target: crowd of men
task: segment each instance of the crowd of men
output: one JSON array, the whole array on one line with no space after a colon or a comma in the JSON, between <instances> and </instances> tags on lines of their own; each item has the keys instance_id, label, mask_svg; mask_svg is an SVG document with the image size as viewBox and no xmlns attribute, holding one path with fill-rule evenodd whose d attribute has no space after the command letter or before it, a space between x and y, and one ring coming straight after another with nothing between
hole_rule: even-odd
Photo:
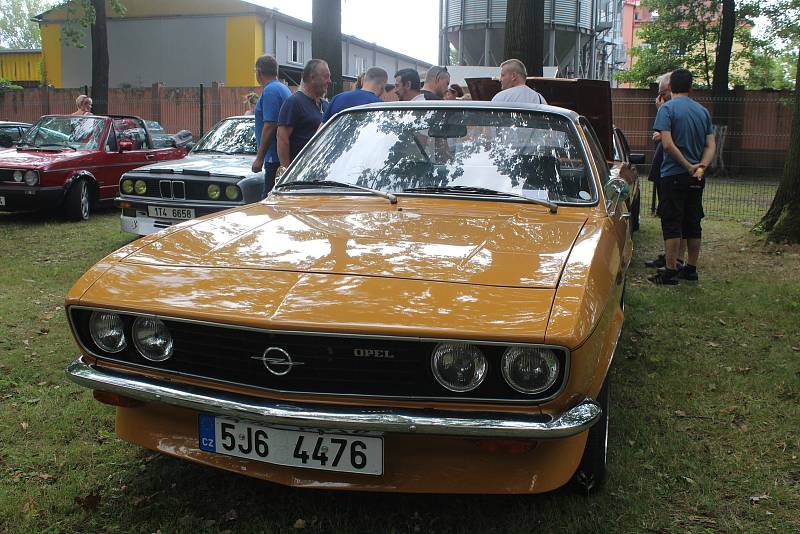
<instances>
[{"instance_id":1,"label":"crowd of men","mask_svg":"<svg viewBox=\"0 0 800 534\"><path fill-rule=\"evenodd\" d=\"M702 196L705 183L704 172L712 160L715 150L714 131L708 111L689 96L693 80L689 70L679 69L659 78L659 93L656 99L657 115L653 128L653 139L657 144L650 176L658 192L659 202L657 213L660 218L665 247L664 254L645 264L658 270L647 280L660 285L676 285L681 280L698 281L697 267L701 242ZM289 165L323 123L341 111L355 106L383 101L389 94L401 101L445 100L463 97L463 90L456 84L451 84L451 77L446 67L434 66L428 69L424 83L415 69L400 69L394 75L394 84L389 84L388 73L381 67L370 67L359 80L356 89L335 95L329 103L324 97L331 84L331 73L325 60L313 59L307 62L302 73L302 86L293 94L278 78L278 66L275 58L265 54L255 64L256 77L263 90L254 108L257 155L252 166L253 173L264 170L267 193L273 188L278 169ZM501 90L491 100L501 102L547 104L543 96L527 85L527 72L524 63L515 58L501 63Z\"/></svg>"},{"instance_id":2,"label":"crowd of men","mask_svg":"<svg viewBox=\"0 0 800 534\"><path fill-rule=\"evenodd\" d=\"M253 173L264 170L267 193L273 188L278 169L289 165L322 124L341 111L355 106L393 99L384 97L389 94L401 101L448 100L461 98L465 95L459 84L451 84L451 77L446 67L434 66L428 69L423 83L416 69L401 69L394 74L394 84L389 84L388 73L381 67L370 67L359 79L356 89L338 94L329 102L324 98L331 84L331 74L327 63L320 59L312 59L306 63L302 73L302 84L294 94L278 78L278 64L274 57L266 55L259 58L255 65L256 79L263 89L254 109L257 154L252 166ZM546 104L545 99L537 92L526 85L527 73L525 64L515 58L501 63L501 91L494 97L493 101Z\"/></svg>"}]
</instances>

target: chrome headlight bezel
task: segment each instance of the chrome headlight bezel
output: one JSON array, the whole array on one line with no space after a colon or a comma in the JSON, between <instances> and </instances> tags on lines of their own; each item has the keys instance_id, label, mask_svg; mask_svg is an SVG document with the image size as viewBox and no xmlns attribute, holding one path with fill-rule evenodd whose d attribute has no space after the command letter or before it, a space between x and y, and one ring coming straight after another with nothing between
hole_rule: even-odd
<instances>
[{"instance_id":1,"label":"chrome headlight bezel","mask_svg":"<svg viewBox=\"0 0 800 534\"><path fill-rule=\"evenodd\" d=\"M550 348L545 347L527 346L512 346L505 350L500 360L501 373L508 386L520 393L528 395L539 395L549 390L557 383L559 378L562 374L561 363L559 358L555 351ZM510 368L519 358L524 356L530 352L535 352L537 356L543 360L542 364L547 368L548 374L547 381L542 385L538 387L525 387L519 384L512 375L513 370Z\"/></svg>"},{"instance_id":2,"label":"chrome headlight bezel","mask_svg":"<svg viewBox=\"0 0 800 534\"><path fill-rule=\"evenodd\" d=\"M431 369L435 379L442 387L450 391L458 393L466 393L474 390L482 384L488 375L488 363L485 356L478 346L466 343L459 343L441 342L436 345L431 355ZM467 385L463 386L454 385L443 376L439 365L444 357L454 350L469 351L474 359L474 376Z\"/></svg>"},{"instance_id":3,"label":"chrome headlight bezel","mask_svg":"<svg viewBox=\"0 0 800 534\"><path fill-rule=\"evenodd\" d=\"M13 180L18 183L23 181L24 177L25 171L21 170L17 170L13 171Z\"/></svg>"},{"instance_id":4,"label":"chrome headlight bezel","mask_svg":"<svg viewBox=\"0 0 800 534\"><path fill-rule=\"evenodd\" d=\"M162 362L167 360L174 354L174 340L171 333L163 321L156 317L152 316L139 316L134 321L131 330L131 336L135 347L139 354L146 359L153 362ZM155 344L158 350L154 351L152 345L147 347L142 330L150 328L155 331L150 337L156 337L160 334L165 341Z\"/></svg>"},{"instance_id":5,"label":"chrome headlight bezel","mask_svg":"<svg viewBox=\"0 0 800 534\"><path fill-rule=\"evenodd\" d=\"M89 333L92 340L99 349L110 354L116 354L121 352L126 349L128 345L125 333L124 321L119 314L103 311L95 311L91 313L89 320ZM107 321L111 321L117 323L112 326L118 330L121 341L115 345L107 344L98 331L97 321L102 320L104 315Z\"/></svg>"},{"instance_id":6,"label":"chrome headlight bezel","mask_svg":"<svg viewBox=\"0 0 800 534\"><path fill-rule=\"evenodd\" d=\"M27 186L32 187L38 185L39 181L39 173L34 170L27 170L24 174L24 180Z\"/></svg>"}]
</instances>

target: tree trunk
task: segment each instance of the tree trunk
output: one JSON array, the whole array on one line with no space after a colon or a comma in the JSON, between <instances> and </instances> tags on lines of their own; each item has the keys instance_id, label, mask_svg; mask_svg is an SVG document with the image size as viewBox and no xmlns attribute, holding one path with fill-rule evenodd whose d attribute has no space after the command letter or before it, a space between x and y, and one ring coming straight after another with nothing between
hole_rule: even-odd
<instances>
[{"instance_id":1,"label":"tree trunk","mask_svg":"<svg viewBox=\"0 0 800 534\"><path fill-rule=\"evenodd\" d=\"M722 4L722 16L719 40L717 49L713 75L713 83L712 90L715 97L727 96L729 83L729 70L733 44L736 21L735 0L723 0Z\"/></svg>"},{"instance_id":2,"label":"tree trunk","mask_svg":"<svg viewBox=\"0 0 800 534\"><path fill-rule=\"evenodd\" d=\"M530 76L543 76L544 46L544 0L508 0L506 16L504 51L504 59L519 58L526 66Z\"/></svg>"},{"instance_id":3,"label":"tree trunk","mask_svg":"<svg viewBox=\"0 0 800 534\"><path fill-rule=\"evenodd\" d=\"M341 25L341 0L313 0L312 7L312 57L327 61L331 73L332 85L328 95L328 99L342 91L342 48ZM372 63L368 58L367 63Z\"/></svg>"},{"instance_id":4,"label":"tree trunk","mask_svg":"<svg viewBox=\"0 0 800 534\"><path fill-rule=\"evenodd\" d=\"M797 71L794 99L793 119L791 128L789 149L787 153L783 176L771 206L760 222L759 227L766 231L770 241L800 243L800 48L798 48Z\"/></svg>"},{"instance_id":5,"label":"tree trunk","mask_svg":"<svg viewBox=\"0 0 800 534\"><path fill-rule=\"evenodd\" d=\"M93 113L101 115L108 114L109 61L107 35L106 5L105 0L92 0L92 4L95 10L95 17L94 22L91 26L92 52L92 83L91 94L93 101Z\"/></svg>"}]
</instances>

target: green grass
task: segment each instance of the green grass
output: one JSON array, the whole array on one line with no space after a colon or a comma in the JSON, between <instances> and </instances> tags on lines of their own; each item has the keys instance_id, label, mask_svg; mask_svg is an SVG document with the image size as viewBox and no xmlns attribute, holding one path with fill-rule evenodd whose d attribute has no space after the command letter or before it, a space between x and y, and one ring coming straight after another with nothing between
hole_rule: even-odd
<instances>
[{"instance_id":1,"label":"green grass","mask_svg":"<svg viewBox=\"0 0 800 534\"><path fill-rule=\"evenodd\" d=\"M609 479L603 489L588 499L564 490L541 496L431 496L326 492L286 488L158 455L117 440L113 431L113 410L92 400L91 393L65 380L63 369L78 351L69 333L62 306L65 292L79 275L102 256L127 242L114 212L104 212L82 225L33 215L0 215L0 460L0 532L294 532L296 520L304 519L307 532L467 532L626 532L791 532L800 530L800 351L800 307L800 247L764 245L743 223L730 220L706 220L700 284L671 287L649 286L641 261L659 252L660 239L656 220L646 216L636 240L636 255L628 280L626 324L612 371Z\"/></svg>"}]
</instances>

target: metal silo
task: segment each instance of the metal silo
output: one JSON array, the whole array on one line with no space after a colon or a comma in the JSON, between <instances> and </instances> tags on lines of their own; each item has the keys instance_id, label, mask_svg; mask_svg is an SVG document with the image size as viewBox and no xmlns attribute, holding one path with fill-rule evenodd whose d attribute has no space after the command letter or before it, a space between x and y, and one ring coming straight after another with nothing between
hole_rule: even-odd
<instances>
[{"instance_id":1,"label":"metal silo","mask_svg":"<svg viewBox=\"0 0 800 534\"><path fill-rule=\"evenodd\" d=\"M603 66L603 62L612 62L619 53L612 38L613 29L620 25L622 14L622 0L545 0L545 52L544 65L557 67L559 77L608 77L613 70ZM484 66L497 66L503 58L506 10L506 0L440 0L440 64L450 64Z\"/></svg>"}]
</instances>

